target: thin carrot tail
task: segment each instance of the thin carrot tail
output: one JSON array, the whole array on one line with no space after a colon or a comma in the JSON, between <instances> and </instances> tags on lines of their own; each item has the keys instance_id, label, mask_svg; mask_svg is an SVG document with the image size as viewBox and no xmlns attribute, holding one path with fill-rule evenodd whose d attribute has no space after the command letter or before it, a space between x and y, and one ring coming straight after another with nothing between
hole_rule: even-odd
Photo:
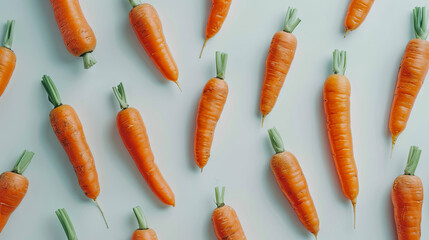
<instances>
[{"instance_id":1,"label":"thin carrot tail","mask_svg":"<svg viewBox=\"0 0 429 240\"><path fill-rule=\"evenodd\" d=\"M315 240L317 240L317 237L318 233L313 233L314 237L315 235Z\"/></svg>"},{"instance_id":2,"label":"thin carrot tail","mask_svg":"<svg viewBox=\"0 0 429 240\"><path fill-rule=\"evenodd\" d=\"M261 127L263 127L266 116L267 115L263 115L262 118Z\"/></svg>"},{"instance_id":3,"label":"thin carrot tail","mask_svg":"<svg viewBox=\"0 0 429 240\"><path fill-rule=\"evenodd\" d=\"M182 92L183 92L178 82L179 81L174 81L178 87L181 93Z\"/></svg>"},{"instance_id":4,"label":"thin carrot tail","mask_svg":"<svg viewBox=\"0 0 429 240\"><path fill-rule=\"evenodd\" d=\"M348 29L347 28L344 36L345 39L350 30Z\"/></svg>"},{"instance_id":5,"label":"thin carrot tail","mask_svg":"<svg viewBox=\"0 0 429 240\"><path fill-rule=\"evenodd\" d=\"M393 152L396 142L398 136L392 135L392 145L390 153L390 160L392 157Z\"/></svg>"},{"instance_id":6,"label":"thin carrot tail","mask_svg":"<svg viewBox=\"0 0 429 240\"><path fill-rule=\"evenodd\" d=\"M103 218L106 225L107 229L109 229L109 227L108 223L106 219L103 211L97 200L98 199L93 199L93 200L96 204Z\"/></svg>"},{"instance_id":7,"label":"thin carrot tail","mask_svg":"<svg viewBox=\"0 0 429 240\"><path fill-rule=\"evenodd\" d=\"M202 55L204 49L208 39L206 38L204 42L203 46L201 50L199 58L201 59Z\"/></svg>"},{"instance_id":8,"label":"thin carrot tail","mask_svg":"<svg viewBox=\"0 0 429 240\"><path fill-rule=\"evenodd\" d=\"M351 201L353 207L354 221L354 229L356 229L356 199L352 200Z\"/></svg>"}]
</instances>

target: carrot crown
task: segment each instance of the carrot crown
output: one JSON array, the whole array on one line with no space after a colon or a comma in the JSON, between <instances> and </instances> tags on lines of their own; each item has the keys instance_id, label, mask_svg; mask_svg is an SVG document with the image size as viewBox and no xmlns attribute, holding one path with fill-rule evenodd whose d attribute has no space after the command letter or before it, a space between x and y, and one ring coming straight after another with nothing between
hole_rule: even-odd
<instances>
[{"instance_id":1,"label":"carrot crown","mask_svg":"<svg viewBox=\"0 0 429 240\"><path fill-rule=\"evenodd\" d=\"M225 76L227 62L228 56L228 54L221 52L217 51L216 54L216 64L217 78L221 79L223 80Z\"/></svg>"},{"instance_id":2,"label":"carrot crown","mask_svg":"<svg viewBox=\"0 0 429 240\"><path fill-rule=\"evenodd\" d=\"M428 12L425 7L415 7L413 11L414 29L416 38L426 40L429 34L428 23Z\"/></svg>"},{"instance_id":3,"label":"carrot crown","mask_svg":"<svg viewBox=\"0 0 429 240\"><path fill-rule=\"evenodd\" d=\"M68 239L69 240L78 240L74 227L68 215L66 210L63 208L64 209L59 209L56 211L55 212L65 232Z\"/></svg>"},{"instance_id":4,"label":"carrot crown","mask_svg":"<svg viewBox=\"0 0 429 240\"><path fill-rule=\"evenodd\" d=\"M223 186L221 191L219 187L215 187L215 194L216 200L216 204L218 208L223 207L225 205L224 201L225 187Z\"/></svg>"},{"instance_id":5,"label":"carrot crown","mask_svg":"<svg viewBox=\"0 0 429 240\"><path fill-rule=\"evenodd\" d=\"M297 9L289 7L288 8L286 16L284 23L283 31L290 33L292 33L301 21L298 17L297 19Z\"/></svg>"},{"instance_id":6,"label":"carrot crown","mask_svg":"<svg viewBox=\"0 0 429 240\"><path fill-rule=\"evenodd\" d=\"M274 126L273 128L269 129L268 132L272 146L276 153L281 153L285 151L283 141L279 132L278 131Z\"/></svg>"},{"instance_id":7,"label":"carrot crown","mask_svg":"<svg viewBox=\"0 0 429 240\"><path fill-rule=\"evenodd\" d=\"M13 172L18 174L22 174L26 169L30 163L34 154L33 152L26 150L21 154L21 155L19 159L16 163L12 171Z\"/></svg>"},{"instance_id":8,"label":"carrot crown","mask_svg":"<svg viewBox=\"0 0 429 240\"><path fill-rule=\"evenodd\" d=\"M129 0L129 1L133 8L143 3L143 1L141 0Z\"/></svg>"},{"instance_id":9,"label":"carrot crown","mask_svg":"<svg viewBox=\"0 0 429 240\"><path fill-rule=\"evenodd\" d=\"M137 219L139 226L138 230L145 230L149 229L148 226L147 222L142 209L140 206L136 206L138 207L133 208L133 211Z\"/></svg>"},{"instance_id":10,"label":"carrot crown","mask_svg":"<svg viewBox=\"0 0 429 240\"><path fill-rule=\"evenodd\" d=\"M420 159L421 151L417 146L411 146L410 149L407 162L407 165L404 171L404 174L407 175L414 175L418 164Z\"/></svg>"},{"instance_id":11,"label":"carrot crown","mask_svg":"<svg viewBox=\"0 0 429 240\"><path fill-rule=\"evenodd\" d=\"M120 105L121 109L125 109L129 107L129 104L127 102L125 91L123 86L122 81L117 87L113 87L113 90L116 97Z\"/></svg>"},{"instance_id":12,"label":"carrot crown","mask_svg":"<svg viewBox=\"0 0 429 240\"><path fill-rule=\"evenodd\" d=\"M346 51L344 51L336 49L333 53L333 68L334 74L339 74L344 75L346 68L347 64L346 59Z\"/></svg>"},{"instance_id":13,"label":"carrot crown","mask_svg":"<svg viewBox=\"0 0 429 240\"><path fill-rule=\"evenodd\" d=\"M15 24L15 20L8 20L7 23L6 27L6 31L3 42L3 47L10 49L11 49L13 41L14 29Z\"/></svg>"},{"instance_id":14,"label":"carrot crown","mask_svg":"<svg viewBox=\"0 0 429 240\"><path fill-rule=\"evenodd\" d=\"M46 91L47 92L49 101L54 105L54 108L58 107L62 105L61 99L58 91L56 87L51 78L47 75L43 75L42 80L42 84Z\"/></svg>"}]
</instances>

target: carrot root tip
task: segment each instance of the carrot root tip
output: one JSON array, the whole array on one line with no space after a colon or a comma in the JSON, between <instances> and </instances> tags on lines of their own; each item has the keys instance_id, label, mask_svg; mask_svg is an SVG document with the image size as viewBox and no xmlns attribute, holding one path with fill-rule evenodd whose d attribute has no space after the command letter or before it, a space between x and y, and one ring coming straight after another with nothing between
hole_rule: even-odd
<instances>
[{"instance_id":1,"label":"carrot root tip","mask_svg":"<svg viewBox=\"0 0 429 240\"><path fill-rule=\"evenodd\" d=\"M199 58L201 59L202 55L204 49L208 39L206 38L204 42L203 46L201 50Z\"/></svg>"},{"instance_id":2,"label":"carrot root tip","mask_svg":"<svg viewBox=\"0 0 429 240\"><path fill-rule=\"evenodd\" d=\"M95 65L97 62L95 58L92 53L93 52L88 52L82 55L84 64L84 68L87 69L88 69Z\"/></svg>"},{"instance_id":3,"label":"carrot root tip","mask_svg":"<svg viewBox=\"0 0 429 240\"><path fill-rule=\"evenodd\" d=\"M96 199L93 199L93 200L97 206L103 218L106 225L107 229L109 229L109 226L104 214L104 213L100 205Z\"/></svg>"},{"instance_id":4,"label":"carrot root tip","mask_svg":"<svg viewBox=\"0 0 429 240\"><path fill-rule=\"evenodd\" d=\"M354 229L356 229L356 199L355 199L353 200L352 201L353 210L354 220Z\"/></svg>"},{"instance_id":5,"label":"carrot root tip","mask_svg":"<svg viewBox=\"0 0 429 240\"><path fill-rule=\"evenodd\" d=\"M392 145L390 153L390 160L392 157L394 148L396 143L397 137L397 136L392 135Z\"/></svg>"},{"instance_id":6,"label":"carrot root tip","mask_svg":"<svg viewBox=\"0 0 429 240\"><path fill-rule=\"evenodd\" d=\"M179 88L180 92L183 92L182 89L179 84L178 81L174 81L178 88Z\"/></svg>"},{"instance_id":7,"label":"carrot root tip","mask_svg":"<svg viewBox=\"0 0 429 240\"><path fill-rule=\"evenodd\" d=\"M264 123L266 116L267 115L263 115L262 118L261 127L265 126L264 125Z\"/></svg>"},{"instance_id":8,"label":"carrot root tip","mask_svg":"<svg viewBox=\"0 0 429 240\"><path fill-rule=\"evenodd\" d=\"M344 37L345 39L350 30L346 28L346 31Z\"/></svg>"}]
</instances>

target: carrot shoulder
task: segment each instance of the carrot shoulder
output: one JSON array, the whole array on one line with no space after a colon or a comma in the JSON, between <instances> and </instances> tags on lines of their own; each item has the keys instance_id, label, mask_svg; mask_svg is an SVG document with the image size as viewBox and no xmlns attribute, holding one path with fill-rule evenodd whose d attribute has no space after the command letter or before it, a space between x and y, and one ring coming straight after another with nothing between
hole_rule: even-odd
<instances>
[{"instance_id":1,"label":"carrot shoulder","mask_svg":"<svg viewBox=\"0 0 429 240\"><path fill-rule=\"evenodd\" d=\"M293 8L289 7L287 13L284 24L284 29L278 32L273 36L266 61L266 70L261 94L260 105L260 111L262 115L262 126L266 116L271 112L275 105L292 62L294 58L297 46L297 39L292 33L301 21L297 16L297 10Z\"/></svg>"},{"instance_id":2,"label":"carrot shoulder","mask_svg":"<svg viewBox=\"0 0 429 240\"><path fill-rule=\"evenodd\" d=\"M0 46L0 96L3 94L9 82L15 68L16 62L16 57L15 53L11 50L12 46L14 30L15 21L10 19L7 23L5 37L4 36L3 46Z\"/></svg>"},{"instance_id":3,"label":"carrot shoulder","mask_svg":"<svg viewBox=\"0 0 429 240\"><path fill-rule=\"evenodd\" d=\"M121 137L124 144L134 161L141 174L157 197L164 203L168 205L175 206L175 197L173 192L167 182L162 175L154 160L154 156L152 151L144 122L138 110L134 108L130 108L127 102L124 88L121 82L118 87L113 89L116 97L120 104L121 110L117 116L117 126Z\"/></svg>"},{"instance_id":4,"label":"carrot shoulder","mask_svg":"<svg viewBox=\"0 0 429 240\"><path fill-rule=\"evenodd\" d=\"M198 107L196 121L196 127L194 139L194 152L196 163L202 170L207 163L210 156L211 148L215 129L224 107L228 93L228 85L224 79L225 75L227 59L227 53L216 52L216 61L217 77L209 80L203 90Z\"/></svg>"}]
</instances>

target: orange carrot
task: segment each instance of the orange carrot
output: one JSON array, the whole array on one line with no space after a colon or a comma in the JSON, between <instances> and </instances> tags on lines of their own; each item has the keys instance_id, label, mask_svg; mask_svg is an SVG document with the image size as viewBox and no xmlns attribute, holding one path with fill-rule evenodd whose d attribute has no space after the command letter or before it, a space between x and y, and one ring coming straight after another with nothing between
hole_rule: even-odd
<instances>
[{"instance_id":1,"label":"orange carrot","mask_svg":"<svg viewBox=\"0 0 429 240\"><path fill-rule=\"evenodd\" d=\"M398 240L419 240L421 236L422 205L423 203L423 187L421 179L417 176L414 175L416 169L420 158L421 151L417 146L412 146L409 153L407 165L405 169L404 174L396 178L393 184L391 195L394 209L394 216L396 225Z\"/></svg>"},{"instance_id":2,"label":"orange carrot","mask_svg":"<svg viewBox=\"0 0 429 240\"><path fill-rule=\"evenodd\" d=\"M154 230L149 228L146 219L140 206L136 206L138 207L133 208L134 213L137 219L139 225L139 229L135 230L132 236L131 240L156 240L158 239L156 234Z\"/></svg>"},{"instance_id":3,"label":"orange carrot","mask_svg":"<svg viewBox=\"0 0 429 240\"><path fill-rule=\"evenodd\" d=\"M57 23L66 47L71 54L78 57L83 57L84 68L88 69L96 64L96 60L92 54L96 46L96 40L95 35L85 18L83 14L78 0L51 0L52 6Z\"/></svg>"},{"instance_id":4,"label":"orange carrot","mask_svg":"<svg viewBox=\"0 0 429 240\"><path fill-rule=\"evenodd\" d=\"M223 110L228 94L228 84L224 81L227 59L227 53L216 52L216 61L217 77L210 79L204 87L198 108L196 122L196 127L194 141L194 152L196 163L202 170L207 163L210 156L211 146L212 145L215 128Z\"/></svg>"},{"instance_id":5,"label":"orange carrot","mask_svg":"<svg viewBox=\"0 0 429 240\"><path fill-rule=\"evenodd\" d=\"M344 75L346 67L346 51L335 50L333 56L334 74L330 75L326 80L323 88L324 106L329 140L333 157L344 195L351 200L354 211L354 225L356 225L356 213L355 209L359 190L358 175L353 152L352 134L350 124L350 97L351 89L349 80Z\"/></svg>"},{"instance_id":6,"label":"orange carrot","mask_svg":"<svg viewBox=\"0 0 429 240\"><path fill-rule=\"evenodd\" d=\"M133 8L129 14L129 20L141 44L151 59L165 78L176 83L180 90L181 90L178 80L179 71L170 51L165 38L162 27L162 24L158 14L154 7L150 4L144 3L140 0L129 0Z\"/></svg>"},{"instance_id":7,"label":"orange carrot","mask_svg":"<svg viewBox=\"0 0 429 240\"><path fill-rule=\"evenodd\" d=\"M63 208L64 209L59 209L56 211L55 212L66 234L68 240L78 240L73 224L66 210Z\"/></svg>"},{"instance_id":8,"label":"orange carrot","mask_svg":"<svg viewBox=\"0 0 429 240\"><path fill-rule=\"evenodd\" d=\"M49 101L53 104L54 108L50 113L50 122L53 130L68 156L70 162L73 166L80 186L86 196L94 201L98 206L108 229L108 225L100 206L97 201L100 191L98 176L95 165L93 156L85 138L82 125L76 112L70 105L63 105L58 91L50 76L44 75L42 79L42 83L48 95Z\"/></svg>"},{"instance_id":9,"label":"orange carrot","mask_svg":"<svg viewBox=\"0 0 429 240\"><path fill-rule=\"evenodd\" d=\"M29 183L28 179L24 176L22 174L26 169L31 161L31 160L35 153L25 150L22 154L11 172L5 172L0 175L0 233L1 233L7 222L9 218L14 211L20 204L27 192Z\"/></svg>"},{"instance_id":10,"label":"orange carrot","mask_svg":"<svg viewBox=\"0 0 429 240\"><path fill-rule=\"evenodd\" d=\"M412 108L426 76L429 68L429 41L425 40L429 36L428 19L428 13L425 7L422 8L416 7L413 12L414 20L414 27L416 39L409 41L405 50L399 70L395 92L391 108L389 123L389 127L392 137L392 143L391 156L396 142L399 135L405 128L410 115Z\"/></svg>"},{"instance_id":11,"label":"orange carrot","mask_svg":"<svg viewBox=\"0 0 429 240\"><path fill-rule=\"evenodd\" d=\"M13 39L15 21L10 19L7 23L6 32L3 43L3 46L0 46L0 96L3 94L7 86L15 68L16 62L16 57L15 53L11 50Z\"/></svg>"},{"instance_id":12,"label":"orange carrot","mask_svg":"<svg viewBox=\"0 0 429 240\"><path fill-rule=\"evenodd\" d=\"M152 151L144 122L138 110L134 108L129 108L126 97L123 85L120 83L117 88L113 88L116 97L122 110L117 115L117 126L123 142L133 159L141 174L157 197L164 203L168 205L175 206L175 197L173 192L164 178L154 160L154 156Z\"/></svg>"},{"instance_id":13,"label":"orange carrot","mask_svg":"<svg viewBox=\"0 0 429 240\"><path fill-rule=\"evenodd\" d=\"M284 24L284 29L275 33L272 39L266 62L266 69L262 92L261 91L260 109L262 116L262 127L265 118L273 109L279 95L292 62L294 58L297 46L297 42L296 38L292 33L293 31L301 21L297 16L297 10L289 6Z\"/></svg>"},{"instance_id":14,"label":"orange carrot","mask_svg":"<svg viewBox=\"0 0 429 240\"><path fill-rule=\"evenodd\" d=\"M229 11L232 0L212 0L212 5L207 24L206 29L206 34L204 43L202 49L200 53L200 58L201 58L204 48L208 40L218 33L220 30L226 18Z\"/></svg>"},{"instance_id":15,"label":"orange carrot","mask_svg":"<svg viewBox=\"0 0 429 240\"><path fill-rule=\"evenodd\" d=\"M270 139L274 150L277 153L271 157L271 168L279 186L298 216L301 222L316 238L319 231L319 220L318 215L308 188L307 182L298 161L292 153L285 151L282 139L276 128L268 130Z\"/></svg>"},{"instance_id":16,"label":"orange carrot","mask_svg":"<svg viewBox=\"0 0 429 240\"><path fill-rule=\"evenodd\" d=\"M356 29L360 26L367 16L374 2L374 0L351 0L349 5L344 24L345 24L345 30L346 32L344 37L346 37L347 33Z\"/></svg>"},{"instance_id":17,"label":"orange carrot","mask_svg":"<svg viewBox=\"0 0 429 240\"><path fill-rule=\"evenodd\" d=\"M247 239L245 235L237 215L235 211L231 206L225 205L224 201L225 187L222 188L221 192L218 186L215 188L216 202L217 208L213 211L212 216L212 220L214 229L217 239L222 240L245 240Z\"/></svg>"}]
</instances>

